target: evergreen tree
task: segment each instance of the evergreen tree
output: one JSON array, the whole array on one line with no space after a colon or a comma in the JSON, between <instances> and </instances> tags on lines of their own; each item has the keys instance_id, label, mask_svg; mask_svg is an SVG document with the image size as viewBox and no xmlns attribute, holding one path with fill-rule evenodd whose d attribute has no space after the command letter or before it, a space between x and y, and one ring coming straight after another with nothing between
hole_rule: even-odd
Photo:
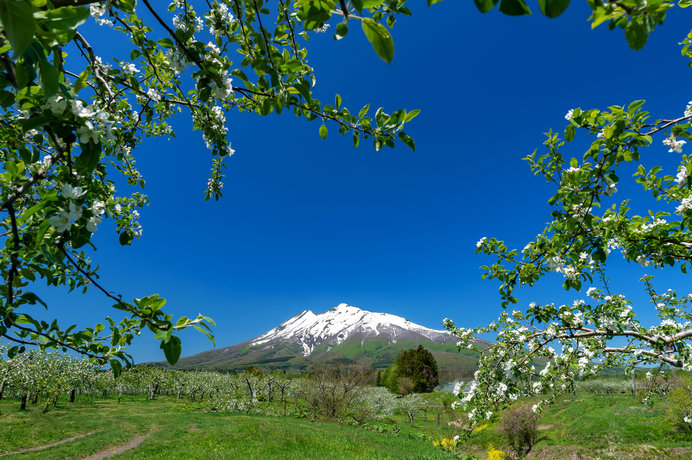
<instances>
[{"instance_id":1,"label":"evergreen tree","mask_svg":"<svg viewBox=\"0 0 692 460\"><path fill-rule=\"evenodd\" d=\"M396 382L402 378L407 378L411 380L413 384L412 392L431 392L439 383L439 372L437 363L431 352L419 345L417 349L412 349L402 352L396 360L393 366L393 370L389 372L390 376L388 380L389 386Z\"/></svg>"}]
</instances>

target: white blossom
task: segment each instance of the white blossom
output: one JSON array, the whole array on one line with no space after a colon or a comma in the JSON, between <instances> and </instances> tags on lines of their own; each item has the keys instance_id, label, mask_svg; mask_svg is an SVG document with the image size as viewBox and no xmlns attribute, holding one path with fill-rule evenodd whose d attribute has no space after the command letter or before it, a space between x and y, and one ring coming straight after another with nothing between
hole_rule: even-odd
<instances>
[{"instance_id":1,"label":"white blossom","mask_svg":"<svg viewBox=\"0 0 692 460\"><path fill-rule=\"evenodd\" d=\"M140 71L136 66L135 64L131 63L121 63L120 65L123 73L127 74L128 75L134 75L135 73L139 73Z\"/></svg>"},{"instance_id":2,"label":"white blossom","mask_svg":"<svg viewBox=\"0 0 692 460\"><path fill-rule=\"evenodd\" d=\"M675 212L678 214L683 214L684 212L692 209L692 195L690 196L682 199L680 205L677 207Z\"/></svg>"},{"instance_id":3,"label":"white blossom","mask_svg":"<svg viewBox=\"0 0 692 460\"><path fill-rule=\"evenodd\" d=\"M675 136L671 135L671 136L667 138L662 141L664 145L670 147L669 152L682 153L682 147L686 144L686 140L676 140Z\"/></svg>"},{"instance_id":4,"label":"white blossom","mask_svg":"<svg viewBox=\"0 0 692 460\"><path fill-rule=\"evenodd\" d=\"M89 106L85 107L83 102L79 99L75 99L72 103L72 111L75 116L84 118L86 117L90 117L94 115L93 109Z\"/></svg>"},{"instance_id":5,"label":"white blossom","mask_svg":"<svg viewBox=\"0 0 692 460\"><path fill-rule=\"evenodd\" d=\"M105 2L100 4L98 3L94 3L90 5L90 14L95 20L99 25L104 25L113 26L113 22L109 19L105 18L101 18L106 14L107 3Z\"/></svg>"},{"instance_id":6,"label":"white blossom","mask_svg":"<svg viewBox=\"0 0 692 460\"><path fill-rule=\"evenodd\" d=\"M58 215L49 217L47 220L59 233L61 233L70 229L72 224L67 212L61 211Z\"/></svg>"},{"instance_id":7,"label":"white blossom","mask_svg":"<svg viewBox=\"0 0 692 460\"><path fill-rule=\"evenodd\" d=\"M232 78L227 78L223 80L223 84L219 85L216 81L212 81L210 85L211 90L213 95L216 99L224 100L233 92L232 85Z\"/></svg>"},{"instance_id":8,"label":"white blossom","mask_svg":"<svg viewBox=\"0 0 692 460\"><path fill-rule=\"evenodd\" d=\"M67 216L71 219L76 221L80 219L82 215L82 208L74 203L73 201L70 201L69 206L69 211L67 212Z\"/></svg>"},{"instance_id":9,"label":"white blossom","mask_svg":"<svg viewBox=\"0 0 692 460\"><path fill-rule=\"evenodd\" d=\"M50 110L52 114L57 116L63 114L67 106L67 101L63 97L58 95L54 95L46 101L43 107Z\"/></svg>"},{"instance_id":10,"label":"white blossom","mask_svg":"<svg viewBox=\"0 0 692 460\"><path fill-rule=\"evenodd\" d=\"M161 96L159 92L155 89L150 87L146 93L146 94L148 98L155 102L159 102L161 100Z\"/></svg>"},{"instance_id":11,"label":"white blossom","mask_svg":"<svg viewBox=\"0 0 692 460\"><path fill-rule=\"evenodd\" d=\"M324 33L329 29L330 25L331 24L323 24L323 26L318 28L316 28L315 27L314 32L319 33Z\"/></svg>"},{"instance_id":12,"label":"white blossom","mask_svg":"<svg viewBox=\"0 0 692 460\"><path fill-rule=\"evenodd\" d=\"M83 188L78 186L73 188L70 184L66 184L62 186L61 191L64 196L71 199L77 199L86 193L86 191L82 189Z\"/></svg>"},{"instance_id":13,"label":"white blossom","mask_svg":"<svg viewBox=\"0 0 692 460\"><path fill-rule=\"evenodd\" d=\"M97 200L92 205L91 210L94 215L98 216L102 215L105 211L105 204L103 201Z\"/></svg>"},{"instance_id":14,"label":"white blossom","mask_svg":"<svg viewBox=\"0 0 692 460\"><path fill-rule=\"evenodd\" d=\"M688 172L686 167L682 166L676 177L676 182L678 186L682 187L686 184L688 176Z\"/></svg>"},{"instance_id":15,"label":"white blossom","mask_svg":"<svg viewBox=\"0 0 692 460\"><path fill-rule=\"evenodd\" d=\"M97 231L97 226L101 221L102 220L98 217L94 216L88 219L86 226L85 226L88 231L93 233L93 232Z\"/></svg>"},{"instance_id":16,"label":"white blossom","mask_svg":"<svg viewBox=\"0 0 692 460\"><path fill-rule=\"evenodd\" d=\"M571 121L573 117L573 114L574 110L572 109L570 109L565 116L565 118L567 121Z\"/></svg>"},{"instance_id":17,"label":"white blossom","mask_svg":"<svg viewBox=\"0 0 692 460\"><path fill-rule=\"evenodd\" d=\"M456 382L453 389L453 393L458 396L461 392L462 387L462 383L460 382Z\"/></svg>"},{"instance_id":18,"label":"white blossom","mask_svg":"<svg viewBox=\"0 0 692 460\"><path fill-rule=\"evenodd\" d=\"M99 142L99 138L98 133L91 122L87 120L84 125L78 127L76 131L78 135L80 143L85 144L90 142L97 143Z\"/></svg>"}]
</instances>

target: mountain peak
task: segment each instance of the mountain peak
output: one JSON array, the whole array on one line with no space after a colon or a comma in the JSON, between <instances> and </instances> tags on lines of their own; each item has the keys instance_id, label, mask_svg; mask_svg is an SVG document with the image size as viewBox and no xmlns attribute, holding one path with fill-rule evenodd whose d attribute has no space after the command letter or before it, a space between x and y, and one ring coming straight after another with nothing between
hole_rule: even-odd
<instances>
[{"instance_id":1,"label":"mountain peak","mask_svg":"<svg viewBox=\"0 0 692 460\"><path fill-rule=\"evenodd\" d=\"M258 345L278 343L296 343L302 347L304 356L308 356L317 346L325 344L330 348L339 344L351 338L383 338L392 343L406 339L422 338L440 343L453 340L453 336L449 332L430 329L411 322L404 318L392 314L371 312L345 303L341 303L323 313L315 314L309 310L305 310L264 334L250 341L250 345Z\"/></svg>"}]
</instances>

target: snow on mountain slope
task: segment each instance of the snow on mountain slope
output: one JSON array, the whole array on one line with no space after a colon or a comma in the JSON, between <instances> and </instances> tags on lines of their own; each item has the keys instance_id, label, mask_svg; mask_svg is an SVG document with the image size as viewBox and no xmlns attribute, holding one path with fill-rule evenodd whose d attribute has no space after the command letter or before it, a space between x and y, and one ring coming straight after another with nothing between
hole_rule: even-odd
<instances>
[{"instance_id":1,"label":"snow on mountain slope","mask_svg":"<svg viewBox=\"0 0 692 460\"><path fill-rule=\"evenodd\" d=\"M453 336L447 332L427 328L411 322L401 317L391 314L370 312L342 303L337 306L323 313L315 315L312 311L306 310L295 316L273 329L250 341L250 345L272 344L278 342L292 342L297 343L302 347L304 356L308 356L317 346L325 343L331 346L337 345L350 338L357 337L363 338L382 337L392 342L409 338L423 337L435 342L441 343L453 340Z\"/></svg>"}]
</instances>

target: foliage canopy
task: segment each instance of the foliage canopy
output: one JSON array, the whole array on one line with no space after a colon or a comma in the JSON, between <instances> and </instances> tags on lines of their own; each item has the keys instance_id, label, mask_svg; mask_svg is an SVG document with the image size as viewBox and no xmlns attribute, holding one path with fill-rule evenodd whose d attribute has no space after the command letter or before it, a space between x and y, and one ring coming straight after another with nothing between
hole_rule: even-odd
<instances>
[{"instance_id":1,"label":"foliage canopy","mask_svg":"<svg viewBox=\"0 0 692 460\"><path fill-rule=\"evenodd\" d=\"M175 364L182 350L177 332L190 326L211 337L212 320L204 316L174 318L164 310L165 300L156 293L127 301L98 281L98 265L89 258L93 235L106 218L114 224L120 244L129 246L140 236L139 209L148 202L141 190L145 183L136 166L136 149L146 137L173 135L169 119L178 113L189 113L192 129L200 131L211 156L211 172L204 197L218 199L222 194L224 161L235 152L227 139L226 114L232 111L266 114L290 114L320 123L319 136L326 138L329 124L342 134L350 133L356 148L362 139L371 139L375 150L400 143L415 149L414 141L402 128L419 114L418 110L370 111L370 104L357 111L345 107L337 94L333 103L322 103L311 94L316 74L307 61L309 33L326 30L330 21L337 18L334 39L343 39L356 21L378 56L390 63L396 53L390 31L399 17L412 14L404 0L306 0L267 2L263 0L216 0L204 3L175 0L165 7L146 0L0 0L0 157L5 171L0 175L0 209L2 217L0 336L11 342L10 356L33 346L74 350L101 362L109 361L116 373L132 360L125 350L135 337L148 328L160 342L167 361ZM102 323L80 329L56 312L48 322L30 315L32 305L48 306L31 288L38 282L71 290L94 288L102 292L115 309L124 312L124 318L106 317ZM610 27L622 27L631 46L640 48L655 25L661 23L674 2L626 0L607 2L589 0L594 26L609 20ZM84 24L90 17L103 27L110 27L122 35L124 45L111 56L103 56L93 47ZM593 129L600 124L638 123L639 110L625 116L586 112L576 114L572 126ZM499 11L513 16L531 12L524 0L500 0ZM538 0L541 11L549 17L557 16L568 6L569 0ZM490 11L499 0L474 0L481 12ZM684 128L657 125L681 134ZM607 135L614 140L628 127ZM679 6L688 6L691 0L681 0ZM630 141L646 143L646 136ZM428 7L440 0L428 0Z\"/></svg>"}]
</instances>

